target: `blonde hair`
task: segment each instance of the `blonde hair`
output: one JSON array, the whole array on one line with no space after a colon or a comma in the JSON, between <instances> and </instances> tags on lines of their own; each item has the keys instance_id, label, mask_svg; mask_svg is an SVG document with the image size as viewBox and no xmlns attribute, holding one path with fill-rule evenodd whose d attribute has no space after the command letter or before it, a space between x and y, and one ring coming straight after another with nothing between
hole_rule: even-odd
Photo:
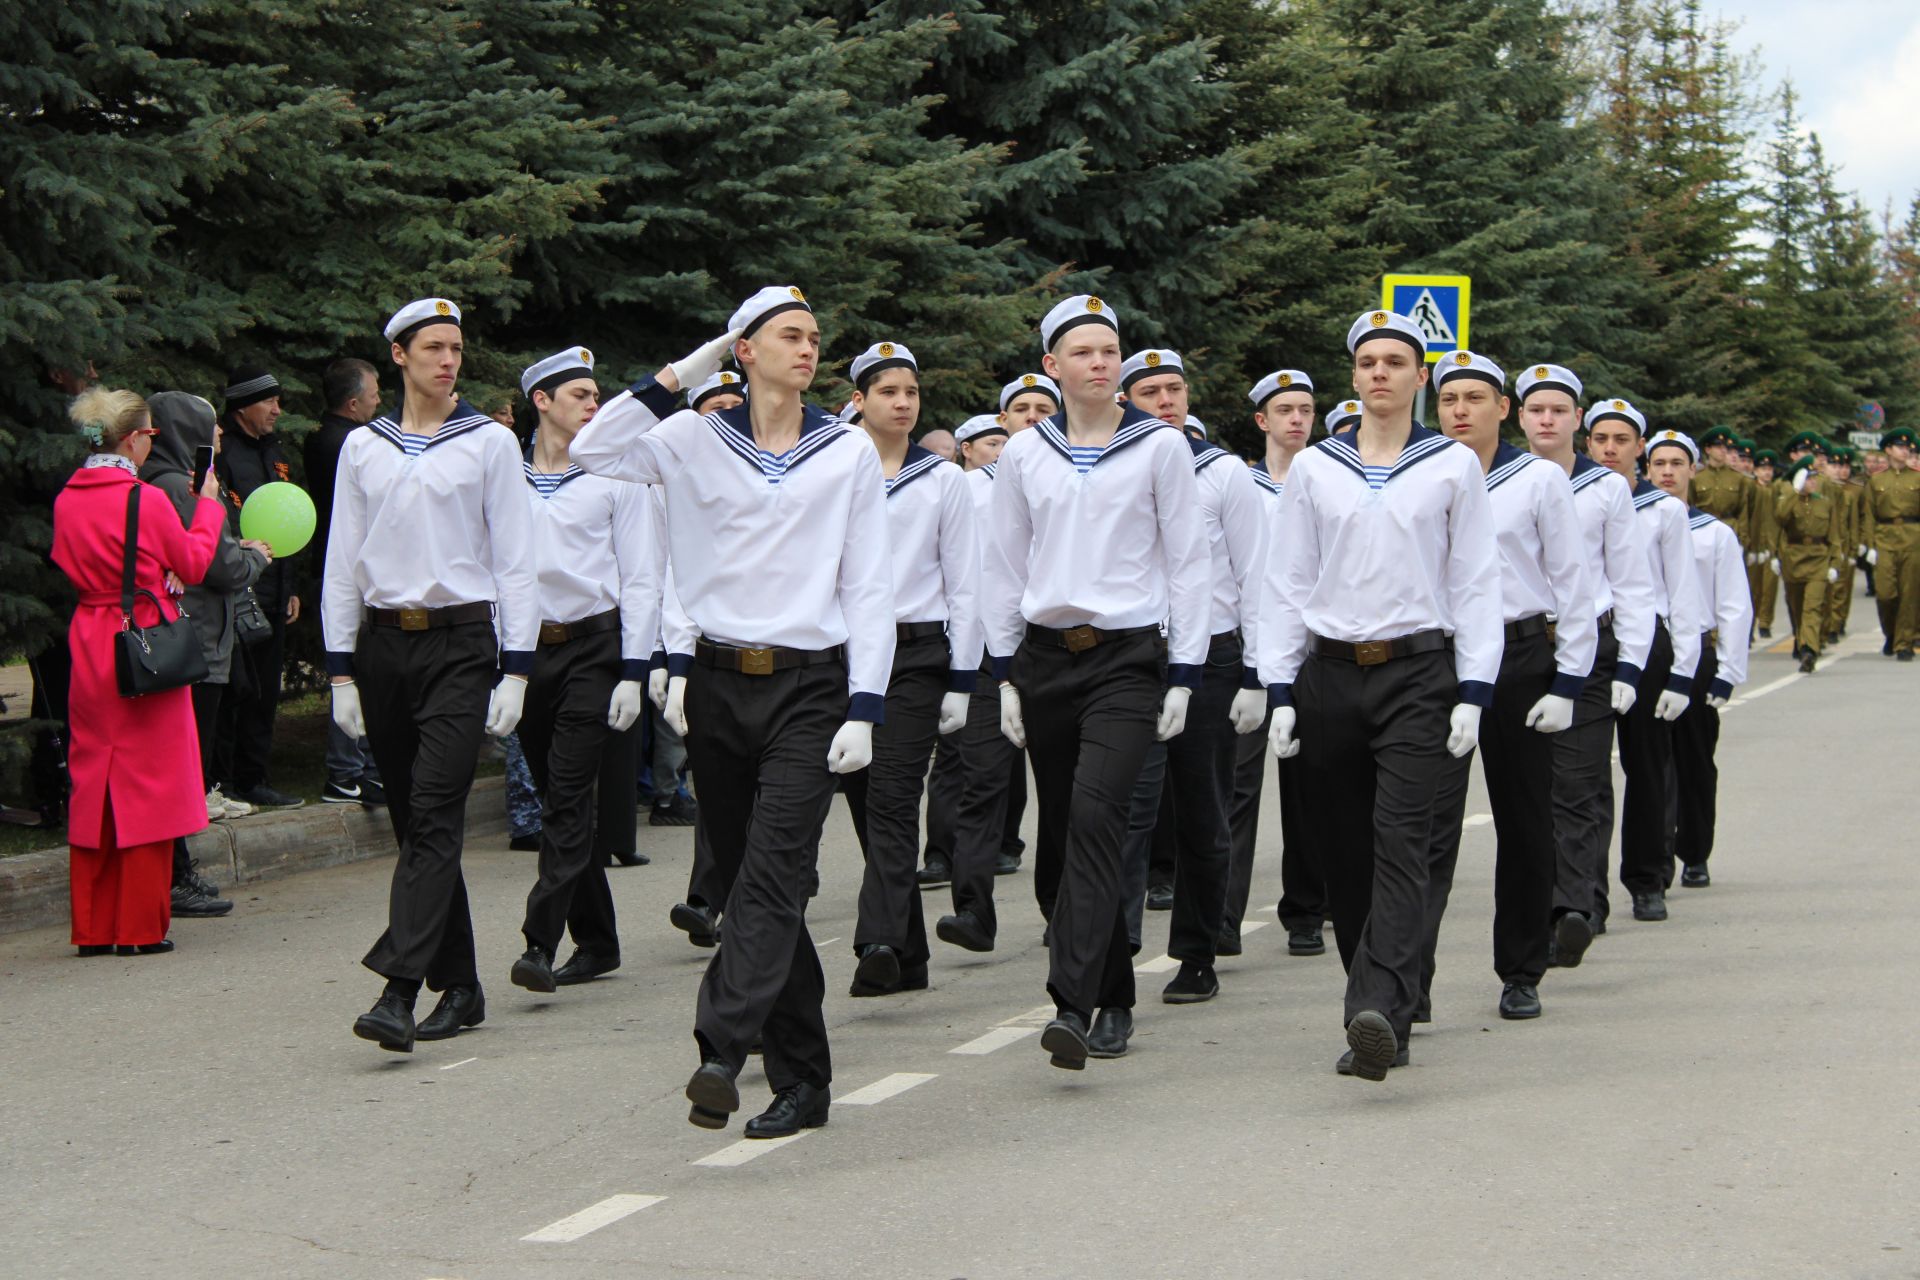
<instances>
[{"instance_id":1,"label":"blonde hair","mask_svg":"<svg viewBox=\"0 0 1920 1280\"><path fill-rule=\"evenodd\" d=\"M95 387L82 392L71 402L67 415L88 441L93 452L114 452L129 435L148 421L149 412L146 400L131 391Z\"/></svg>"}]
</instances>

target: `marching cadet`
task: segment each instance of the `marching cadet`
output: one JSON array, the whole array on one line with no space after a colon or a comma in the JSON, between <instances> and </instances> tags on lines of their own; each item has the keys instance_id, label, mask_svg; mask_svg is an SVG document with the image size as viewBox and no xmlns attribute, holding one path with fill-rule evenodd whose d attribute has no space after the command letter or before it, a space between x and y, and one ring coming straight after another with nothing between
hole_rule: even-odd
<instances>
[{"instance_id":1,"label":"marching cadet","mask_svg":"<svg viewBox=\"0 0 1920 1280\"><path fill-rule=\"evenodd\" d=\"M1615 720L1632 710L1656 631L1654 591L1643 533L1634 512L1631 482L1574 450L1584 384L1569 368L1555 364L1537 364L1516 379L1522 427L1533 453L1557 465L1568 476L1597 620L1596 658L1576 703L1573 726L1550 739L1556 864L1550 966L1578 967L1595 934L1604 931L1608 910L1609 851L1613 836L1615 800L1611 758Z\"/></svg>"},{"instance_id":2,"label":"marching cadet","mask_svg":"<svg viewBox=\"0 0 1920 1280\"><path fill-rule=\"evenodd\" d=\"M1665 877L1671 861L1672 723L1684 712L1693 694L1706 608L1700 600L1684 506L1656 487L1642 480L1635 485L1632 498L1647 552L1657 621L1640 683L1641 694L1618 718L1620 761L1626 782L1622 801L1620 879L1631 895L1635 920L1654 922L1666 920ZM1634 483L1636 463L1643 453L1647 425L1639 410L1622 398L1597 401L1586 413L1589 457Z\"/></svg>"},{"instance_id":3,"label":"marching cadet","mask_svg":"<svg viewBox=\"0 0 1920 1280\"><path fill-rule=\"evenodd\" d=\"M1715 834L1718 774L1714 757L1719 736L1719 713L1745 679L1752 620L1740 545L1720 519L1697 508L1690 508L1689 525L1701 591L1711 626L1702 639L1702 655L1697 680L1706 690L1674 724L1674 768L1677 785L1674 853L1682 867L1680 885L1689 888L1707 887L1711 882L1708 866ZM1669 430L1656 433L1647 449L1650 481L1685 504L1698 468L1697 448L1685 434Z\"/></svg>"},{"instance_id":4,"label":"marching cadet","mask_svg":"<svg viewBox=\"0 0 1920 1280\"><path fill-rule=\"evenodd\" d=\"M570 460L569 445L599 407L591 352L576 346L525 369L520 385L539 418L523 467L532 520L540 630L525 710L517 730L543 804L538 881L529 894L523 927L528 949L510 970L513 984L542 994L618 969L620 950L603 858L595 858L594 788L611 734L629 731L644 708L644 684L659 622L660 575L649 494L642 487L585 473ZM571 926L576 952L557 972L552 965L563 930Z\"/></svg>"},{"instance_id":5,"label":"marching cadet","mask_svg":"<svg viewBox=\"0 0 1920 1280\"><path fill-rule=\"evenodd\" d=\"M686 1087L692 1124L720 1129L740 1103L735 1080L757 1036L774 1102L746 1125L749 1138L776 1138L827 1122L831 1061L822 1009L825 979L804 918L820 835L837 779L871 763L873 723L882 717L895 637L884 484L876 451L832 415L803 403L819 362L820 330L799 288L763 287L734 311L725 334L608 402L575 440L572 456L587 471L663 488L675 592L696 634L691 657L671 655L666 715L684 734L701 794L701 816L726 893L725 941L705 970L694 1031L702 1061ZM747 403L715 413L671 412L675 390L710 377L729 348L747 377Z\"/></svg>"},{"instance_id":6,"label":"marching cadet","mask_svg":"<svg viewBox=\"0 0 1920 1280\"><path fill-rule=\"evenodd\" d=\"M1349 1052L1335 1066L1342 1073L1376 1081L1407 1061L1406 1042L1419 996L1434 805L1450 764L1475 750L1482 713L1492 700L1502 644L1498 549L1484 478L1472 451L1413 422L1414 397L1427 380L1424 332L1406 316L1381 310L1361 314L1348 333L1355 389L1364 408L1359 425L1303 451L1293 462L1270 540L1258 624L1259 670L1272 702L1270 742L1282 759L1299 752L1313 797L1308 828L1325 872L1336 938L1348 977L1344 1011Z\"/></svg>"},{"instance_id":7,"label":"marching cadet","mask_svg":"<svg viewBox=\"0 0 1920 1280\"><path fill-rule=\"evenodd\" d=\"M339 462L325 568L322 619L334 720L344 734L368 739L386 786L390 818L399 844L387 928L362 963L388 980L381 998L354 1025L354 1034L395 1052L411 1052L415 1039L447 1039L485 1019L462 866L465 807L483 734L505 737L519 722L538 635L533 533L521 459L512 433L459 397L454 389L463 359L462 312L446 298L409 302L383 329L404 384L401 405L349 435ZM416 1029L412 1010L423 981L443 997Z\"/></svg>"},{"instance_id":8,"label":"marching cadet","mask_svg":"<svg viewBox=\"0 0 1920 1280\"><path fill-rule=\"evenodd\" d=\"M860 998L926 988L929 953L915 873L920 846L919 819L922 791L937 738L961 729L980 666L982 645L977 598L980 559L973 503L961 470L910 440L920 413L919 366L905 344L882 341L855 358L850 369L862 423L880 458L884 485L896 636L883 716L875 726L872 764L846 777L843 786L866 863L852 947L859 960L849 994Z\"/></svg>"},{"instance_id":9,"label":"marching cadet","mask_svg":"<svg viewBox=\"0 0 1920 1280\"><path fill-rule=\"evenodd\" d=\"M1863 563L1866 551L1864 528L1864 486L1854 476L1854 451L1850 445L1834 445L1829 454L1826 473L1830 487L1840 501L1844 517L1842 543L1845 553L1839 566L1839 577L1828 594L1824 630L1827 646L1837 644L1847 633L1857 560Z\"/></svg>"},{"instance_id":10,"label":"marching cadet","mask_svg":"<svg viewBox=\"0 0 1920 1280\"><path fill-rule=\"evenodd\" d=\"M1731 428L1722 425L1709 428L1700 438L1698 446L1703 452L1705 465L1699 469L1692 486L1693 506L1727 523L1741 545L1744 563L1751 543L1757 496L1751 483L1732 463L1737 450L1737 437Z\"/></svg>"},{"instance_id":11,"label":"marching cadet","mask_svg":"<svg viewBox=\"0 0 1920 1280\"><path fill-rule=\"evenodd\" d=\"M1914 466L1916 438L1911 428L1899 427L1888 432L1881 441L1888 467L1867 480L1864 507L1864 540L1868 546L1867 558L1875 570L1875 602L1885 640L1882 651L1902 662L1912 662L1916 636L1920 631L1920 473Z\"/></svg>"},{"instance_id":12,"label":"marching cadet","mask_svg":"<svg viewBox=\"0 0 1920 1280\"><path fill-rule=\"evenodd\" d=\"M1805 452L1789 467L1789 490L1776 497L1775 513L1780 532L1786 601L1795 636L1795 653L1803 673L1814 672L1823 643L1827 595L1840 575L1839 563L1851 549L1846 543L1846 517L1841 498L1827 484L1815 452Z\"/></svg>"},{"instance_id":13,"label":"marching cadet","mask_svg":"<svg viewBox=\"0 0 1920 1280\"><path fill-rule=\"evenodd\" d=\"M1336 435L1356 427L1362 418L1362 406L1360 400L1347 400L1339 403L1326 417L1325 424L1329 435Z\"/></svg>"},{"instance_id":14,"label":"marching cadet","mask_svg":"<svg viewBox=\"0 0 1920 1280\"><path fill-rule=\"evenodd\" d=\"M1306 833L1308 798L1302 790L1303 766L1295 757L1276 760L1282 844L1281 866L1282 894L1277 907L1278 920L1288 930L1288 955L1302 957L1324 955L1325 878ZM1264 376L1250 391L1255 424L1266 439L1264 455L1250 470L1264 500L1261 575L1291 464L1310 441L1315 413L1312 378L1300 369L1282 369ZM1241 955L1241 928L1249 898L1262 787L1269 750L1266 733L1270 714L1263 705L1251 726L1238 722L1229 822L1231 854L1227 894L1218 947L1219 955ZM1252 631L1258 622L1251 606L1244 613L1245 630ZM1257 653L1257 642L1249 642L1248 650Z\"/></svg>"},{"instance_id":15,"label":"marching cadet","mask_svg":"<svg viewBox=\"0 0 1920 1280\"><path fill-rule=\"evenodd\" d=\"M1028 372L1006 383L1001 390L999 400L1000 407L999 418L1010 434L1015 434L1057 414L1063 405L1059 386L1053 378L1042 372Z\"/></svg>"},{"instance_id":16,"label":"marching cadet","mask_svg":"<svg viewBox=\"0 0 1920 1280\"><path fill-rule=\"evenodd\" d=\"M970 474L990 465L996 461L1010 434L996 415L982 414L969 418L954 430L959 463L964 473Z\"/></svg>"},{"instance_id":17,"label":"marching cadet","mask_svg":"<svg viewBox=\"0 0 1920 1280\"><path fill-rule=\"evenodd\" d=\"M1553 799L1553 753L1536 735L1567 731L1595 660L1599 621L1568 475L1555 465L1501 441L1500 428L1511 409L1504 370L1486 356L1463 349L1443 357L1432 374L1440 420L1446 436L1467 446L1479 461L1493 514L1499 560L1504 646L1490 706L1480 725L1480 756L1496 834L1493 943L1494 969L1502 984L1497 1010L1503 1019L1532 1019L1542 1014L1537 987L1548 966L1556 872ZM1450 894L1466 803L1471 760L1455 761L1436 797L1422 984L1423 1009L1430 997L1440 922Z\"/></svg>"},{"instance_id":18,"label":"marching cadet","mask_svg":"<svg viewBox=\"0 0 1920 1280\"><path fill-rule=\"evenodd\" d=\"M1756 489L1754 528L1749 574L1757 633L1760 639L1770 639L1777 600L1780 592L1778 569L1778 529L1774 509L1774 483L1779 457L1775 450L1763 448L1755 451L1752 481Z\"/></svg>"},{"instance_id":19,"label":"marching cadet","mask_svg":"<svg viewBox=\"0 0 1920 1280\"><path fill-rule=\"evenodd\" d=\"M1179 433L1135 406L1115 403L1120 361L1118 322L1112 307L1097 297L1077 295L1053 307L1040 326L1045 368L1064 394L1061 413L1010 440L998 462L984 597L988 652L1000 684L1003 731L1016 746L1032 745L1043 853L1058 849L1063 869L1050 920L1049 991L1057 1010L1040 1039L1054 1066L1083 1070L1087 1057L1124 1055L1132 1029L1134 974L1121 895L1122 857L1130 793L1151 744L1180 734L1209 644L1209 560L1190 449Z\"/></svg>"}]
</instances>

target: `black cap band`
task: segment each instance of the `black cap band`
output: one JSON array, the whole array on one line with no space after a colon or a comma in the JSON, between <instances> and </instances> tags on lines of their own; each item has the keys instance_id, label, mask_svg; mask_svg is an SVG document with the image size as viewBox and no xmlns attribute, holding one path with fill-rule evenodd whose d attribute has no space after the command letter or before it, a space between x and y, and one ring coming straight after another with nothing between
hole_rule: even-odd
<instances>
[{"instance_id":1,"label":"black cap band","mask_svg":"<svg viewBox=\"0 0 1920 1280\"><path fill-rule=\"evenodd\" d=\"M894 368L906 368L914 370L917 379L918 368L914 361L897 356L878 360L863 368L855 383L855 389L863 394L874 379L881 373Z\"/></svg>"},{"instance_id":2,"label":"black cap band","mask_svg":"<svg viewBox=\"0 0 1920 1280\"><path fill-rule=\"evenodd\" d=\"M1541 380L1531 383L1519 399L1523 406L1529 398L1537 392L1553 390L1567 394L1577 409L1579 401L1579 394L1571 385L1564 382L1552 380Z\"/></svg>"},{"instance_id":3,"label":"black cap band","mask_svg":"<svg viewBox=\"0 0 1920 1280\"><path fill-rule=\"evenodd\" d=\"M801 301L792 301L774 307L761 314L745 327L740 336L741 340L749 339L770 320L781 314L792 311L812 311L809 305Z\"/></svg>"},{"instance_id":4,"label":"black cap band","mask_svg":"<svg viewBox=\"0 0 1920 1280\"><path fill-rule=\"evenodd\" d=\"M1608 421L1619 421L1625 423L1634 429L1636 435L1644 435L1641 425L1628 415L1622 412L1607 410L1597 415L1585 425L1589 430Z\"/></svg>"},{"instance_id":5,"label":"black cap band","mask_svg":"<svg viewBox=\"0 0 1920 1280\"><path fill-rule=\"evenodd\" d=\"M557 371L537 382L528 392L529 401L534 393L545 392L550 396L558 387L574 381L583 380L593 380L592 370L576 367Z\"/></svg>"},{"instance_id":6,"label":"black cap band","mask_svg":"<svg viewBox=\"0 0 1920 1280\"><path fill-rule=\"evenodd\" d=\"M1109 328L1118 337L1118 326L1104 314L1089 313L1075 316L1065 321L1054 331L1049 346L1049 350L1056 349L1067 333L1078 327L1089 324L1098 324Z\"/></svg>"},{"instance_id":7,"label":"black cap band","mask_svg":"<svg viewBox=\"0 0 1920 1280\"><path fill-rule=\"evenodd\" d=\"M435 325L451 325L457 329L461 328L460 321L449 315L434 315L416 322L399 331L390 341L403 347L407 346L411 338L422 329Z\"/></svg>"}]
</instances>

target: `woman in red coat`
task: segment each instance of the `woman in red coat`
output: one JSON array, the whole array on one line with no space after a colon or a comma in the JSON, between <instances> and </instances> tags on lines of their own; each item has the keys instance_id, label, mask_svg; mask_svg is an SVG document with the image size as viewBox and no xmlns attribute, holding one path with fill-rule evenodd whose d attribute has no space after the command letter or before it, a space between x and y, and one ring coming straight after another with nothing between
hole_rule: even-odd
<instances>
[{"instance_id":1,"label":"woman in red coat","mask_svg":"<svg viewBox=\"0 0 1920 1280\"><path fill-rule=\"evenodd\" d=\"M122 629L121 600L127 505L154 435L145 401L128 391L94 389L77 396L69 413L94 450L55 500L53 559L72 581L80 599L68 634L73 662L69 700L71 799L69 822L72 938L82 956L169 952L172 839L206 827L191 691L184 687L127 699L118 693L113 636ZM169 571L184 583L198 583L215 553L222 519L215 478L208 474L190 527L184 527L171 502L157 489L143 493L138 512L135 585L165 601ZM135 622L143 627L159 623L154 603L136 595Z\"/></svg>"}]
</instances>

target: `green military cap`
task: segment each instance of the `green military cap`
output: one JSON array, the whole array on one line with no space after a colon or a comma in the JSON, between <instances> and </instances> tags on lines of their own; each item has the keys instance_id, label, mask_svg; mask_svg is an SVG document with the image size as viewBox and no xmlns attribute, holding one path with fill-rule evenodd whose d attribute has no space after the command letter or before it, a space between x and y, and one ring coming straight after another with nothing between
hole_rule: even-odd
<instances>
[{"instance_id":1,"label":"green military cap","mask_svg":"<svg viewBox=\"0 0 1920 1280\"><path fill-rule=\"evenodd\" d=\"M1811 467L1814 463L1814 457L1811 453L1797 459L1789 466L1787 474L1790 478Z\"/></svg>"},{"instance_id":2,"label":"green military cap","mask_svg":"<svg viewBox=\"0 0 1920 1280\"><path fill-rule=\"evenodd\" d=\"M1882 448L1889 444L1899 443L1911 447L1920 447L1920 439L1916 438L1915 432L1910 428L1903 426L1891 430L1883 434L1881 441Z\"/></svg>"},{"instance_id":3,"label":"green military cap","mask_svg":"<svg viewBox=\"0 0 1920 1280\"><path fill-rule=\"evenodd\" d=\"M1703 448L1716 443L1720 443L1732 445L1737 443L1737 436L1730 427L1723 425L1716 425L1706 430L1699 438L1699 443Z\"/></svg>"},{"instance_id":4,"label":"green military cap","mask_svg":"<svg viewBox=\"0 0 1920 1280\"><path fill-rule=\"evenodd\" d=\"M1823 444L1823 440L1816 432L1809 430L1802 430L1789 439L1785 447L1787 451L1803 448L1813 449L1819 447Z\"/></svg>"},{"instance_id":5,"label":"green military cap","mask_svg":"<svg viewBox=\"0 0 1920 1280\"><path fill-rule=\"evenodd\" d=\"M1770 448L1759 448L1754 451L1753 460L1756 465L1763 463L1777 465L1780 460L1780 455L1774 450Z\"/></svg>"},{"instance_id":6,"label":"green military cap","mask_svg":"<svg viewBox=\"0 0 1920 1280\"><path fill-rule=\"evenodd\" d=\"M1753 439L1745 437L1736 437L1734 441L1734 447L1741 452L1751 455L1758 446Z\"/></svg>"}]
</instances>

